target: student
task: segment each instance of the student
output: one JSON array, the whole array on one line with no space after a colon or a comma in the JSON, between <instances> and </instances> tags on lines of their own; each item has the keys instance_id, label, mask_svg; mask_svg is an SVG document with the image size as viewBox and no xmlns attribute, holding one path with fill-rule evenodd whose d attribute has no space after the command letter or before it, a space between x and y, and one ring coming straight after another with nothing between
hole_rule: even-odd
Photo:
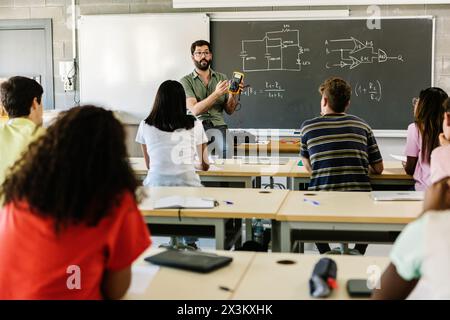
<instances>
[{"instance_id":1,"label":"student","mask_svg":"<svg viewBox=\"0 0 450 320\"><path fill-rule=\"evenodd\" d=\"M131 264L151 243L148 231L136 204L135 193L138 184L129 165L126 149L124 128L111 112L92 106L74 108L61 114L56 122L48 128L47 133L31 144L28 149L15 164L0 190L0 197L4 197L5 205L0 211L0 299L118 299L124 295L129 286L131 278Z\"/></svg>"},{"instance_id":2,"label":"student","mask_svg":"<svg viewBox=\"0 0 450 320\"><path fill-rule=\"evenodd\" d=\"M301 127L301 155L304 166L311 175L309 190L320 191L371 191L371 186L369 178L369 170L376 174L381 174L383 170L383 162L375 138L369 125L363 119L345 113L350 104L351 86L341 78L331 77L322 84L319 89L321 96L321 116L304 122ZM316 244L321 254L330 250L329 244ZM355 247L361 254L365 253L367 245L356 245Z\"/></svg>"},{"instance_id":3,"label":"student","mask_svg":"<svg viewBox=\"0 0 450 320\"><path fill-rule=\"evenodd\" d=\"M435 170L431 180L432 184L427 190L424 203L424 214L420 218L406 226L396 241L390 254L391 262L381 277L379 289L374 290L373 299L450 299L450 209L450 162L448 157L439 159L439 169ZM433 172L434 162L438 159L431 157L431 169ZM447 151L449 157L449 147L444 147Z\"/></svg>"},{"instance_id":4,"label":"student","mask_svg":"<svg viewBox=\"0 0 450 320\"><path fill-rule=\"evenodd\" d=\"M443 111L442 103L448 97L446 92L439 88L432 87L421 91L418 99L414 99L414 115L415 121L408 126L405 153L407 160L404 166L406 173L413 176L415 180L415 190L422 191L426 189L430 184L430 159L431 153L439 144L439 135L442 131Z\"/></svg>"},{"instance_id":5,"label":"student","mask_svg":"<svg viewBox=\"0 0 450 320\"><path fill-rule=\"evenodd\" d=\"M136 142L140 143L147 167L149 171L144 183L145 186L202 186L198 175L195 170L208 170L207 138L200 121L196 121L195 116L187 115L186 98L182 85L178 81L168 80L161 84L157 92L152 110L147 118L140 123L136 138ZM199 159L195 161L197 155Z\"/></svg>"},{"instance_id":6,"label":"student","mask_svg":"<svg viewBox=\"0 0 450 320\"><path fill-rule=\"evenodd\" d=\"M43 121L43 109L42 102L43 88L34 80L23 77L12 77L0 85L1 104L9 117L9 120L0 120L0 185L4 181L8 168L13 165L15 161L26 148L30 142L44 132L41 126Z\"/></svg>"}]
</instances>

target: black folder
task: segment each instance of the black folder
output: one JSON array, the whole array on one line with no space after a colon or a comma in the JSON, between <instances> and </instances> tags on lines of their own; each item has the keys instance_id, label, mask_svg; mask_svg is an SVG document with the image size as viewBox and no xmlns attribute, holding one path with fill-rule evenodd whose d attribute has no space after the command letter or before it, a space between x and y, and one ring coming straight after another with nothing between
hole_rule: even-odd
<instances>
[{"instance_id":1,"label":"black folder","mask_svg":"<svg viewBox=\"0 0 450 320\"><path fill-rule=\"evenodd\" d=\"M176 268L198 272L207 273L230 264L233 259L230 257L220 256L216 254L194 251L168 250L155 255L147 257L143 260L158 265Z\"/></svg>"}]
</instances>

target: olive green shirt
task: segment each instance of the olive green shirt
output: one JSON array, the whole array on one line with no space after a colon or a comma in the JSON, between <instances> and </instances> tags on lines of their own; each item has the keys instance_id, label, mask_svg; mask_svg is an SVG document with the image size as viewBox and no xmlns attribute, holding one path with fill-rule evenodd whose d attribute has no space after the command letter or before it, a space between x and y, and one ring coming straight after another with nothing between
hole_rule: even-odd
<instances>
[{"instance_id":1,"label":"olive green shirt","mask_svg":"<svg viewBox=\"0 0 450 320\"><path fill-rule=\"evenodd\" d=\"M187 98L196 98L198 102L202 101L214 92L218 83L224 80L228 80L225 74L220 73L210 69L211 77L207 87L203 82L195 70L191 73L183 77L180 81L184 88L185 92ZM201 121L210 120L214 126L225 125L223 113L228 97L228 93L221 96L208 111L197 116Z\"/></svg>"}]
</instances>

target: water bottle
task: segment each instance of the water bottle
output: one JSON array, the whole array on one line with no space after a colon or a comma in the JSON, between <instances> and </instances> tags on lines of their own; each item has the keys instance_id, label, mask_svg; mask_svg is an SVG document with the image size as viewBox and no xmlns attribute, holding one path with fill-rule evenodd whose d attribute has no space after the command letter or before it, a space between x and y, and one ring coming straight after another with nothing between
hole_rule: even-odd
<instances>
[{"instance_id":1,"label":"water bottle","mask_svg":"<svg viewBox=\"0 0 450 320\"><path fill-rule=\"evenodd\" d=\"M258 243L262 244L263 243L264 227L261 219L256 219L255 223L253 227L253 240Z\"/></svg>"}]
</instances>

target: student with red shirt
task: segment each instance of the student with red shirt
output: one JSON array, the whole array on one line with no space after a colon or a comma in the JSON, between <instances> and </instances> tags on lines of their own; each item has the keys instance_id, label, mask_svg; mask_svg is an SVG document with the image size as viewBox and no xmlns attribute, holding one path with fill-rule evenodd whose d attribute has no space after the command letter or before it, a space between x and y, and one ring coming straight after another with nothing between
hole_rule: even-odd
<instances>
[{"instance_id":1,"label":"student with red shirt","mask_svg":"<svg viewBox=\"0 0 450 320\"><path fill-rule=\"evenodd\" d=\"M151 243L150 236L136 203L135 194L137 184L127 159L124 129L112 112L92 106L74 108L62 114L56 123L48 128L47 134L36 140L16 163L0 189L0 199L4 199L4 206L0 210L0 299L117 299L122 297L128 289L131 279L131 264Z\"/></svg>"}]
</instances>

